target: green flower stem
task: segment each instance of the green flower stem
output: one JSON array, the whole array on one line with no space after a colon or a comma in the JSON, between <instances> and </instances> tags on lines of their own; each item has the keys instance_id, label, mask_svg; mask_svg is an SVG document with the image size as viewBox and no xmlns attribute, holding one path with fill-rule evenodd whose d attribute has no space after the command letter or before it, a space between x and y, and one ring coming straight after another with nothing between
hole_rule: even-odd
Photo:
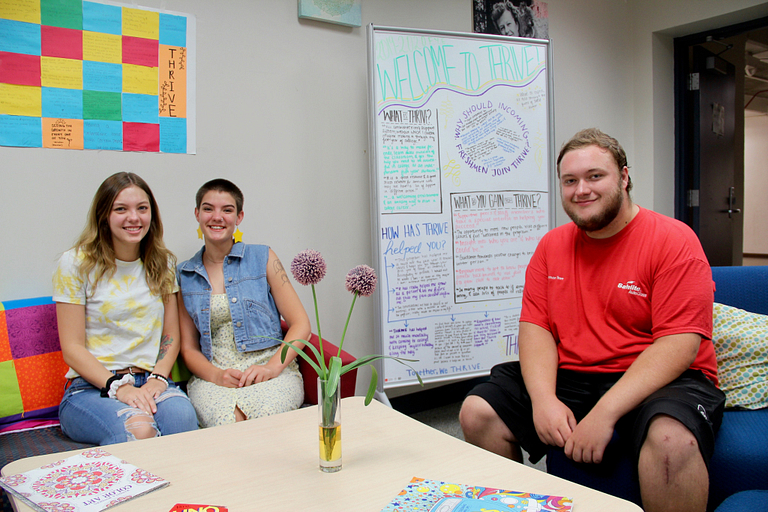
<instances>
[{"instance_id":1,"label":"green flower stem","mask_svg":"<svg viewBox=\"0 0 768 512\"><path fill-rule=\"evenodd\" d=\"M352 312L357 298L359 294L356 290L353 294L353 299L348 315L344 328L339 346L339 350L337 356L337 357L341 357L342 348L344 341L349 322L350 322Z\"/></svg>"},{"instance_id":2,"label":"green flower stem","mask_svg":"<svg viewBox=\"0 0 768 512\"><path fill-rule=\"evenodd\" d=\"M321 397L318 405L321 409L322 421L322 427L326 427L322 430L323 442L323 447L324 453L323 460L331 461L335 445L340 440L336 438L336 430L331 427L335 427L335 419L337 414L336 407L336 401L334 395L328 393L328 381L320 380ZM340 392L337 389L336 393Z\"/></svg>"},{"instance_id":3,"label":"green flower stem","mask_svg":"<svg viewBox=\"0 0 768 512\"><path fill-rule=\"evenodd\" d=\"M318 304L316 295L315 286L314 284L311 285L313 297L316 316L316 322L317 328L320 347L320 354L321 356L319 361L320 367L323 369L324 375L319 376L323 379L327 377L327 369L325 363L324 357L323 342L320 325Z\"/></svg>"},{"instance_id":4,"label":"green flower stem","mask_svg":"<svg viewBox=\"0 0 768 512\"><path fill-rule=\"evenodd\" d=\"M336 408L334 398L326 392L327 387L325 381L321 381L323 389L320 407L322 407L323 427L332 427L334 424L334 419L336 415Z\"/></svg>"}]
</instances>

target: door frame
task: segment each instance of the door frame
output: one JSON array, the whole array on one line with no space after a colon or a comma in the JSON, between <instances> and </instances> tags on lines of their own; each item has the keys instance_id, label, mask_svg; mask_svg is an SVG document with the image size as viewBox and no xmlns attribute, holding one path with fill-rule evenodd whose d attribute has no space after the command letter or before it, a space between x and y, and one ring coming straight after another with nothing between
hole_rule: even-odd
<instances>
[{"instance_id":1,"label":"door frame","mask_svg":"<svg viewBox=\"0 0 768 512\"><path fill-rule=\"evenodd\" d=\"M699 223L698 208L689 207L689 190L699 190L699 179L697 163L699 149L695 145L691 111L694 107L688 91L689 83L689 47L714 42L748 32L768 27L768 16L753 20L680 37L674 39L674 63L675 173L675 191L674 196L675 218L689 225L696 231ZM742 192L737 199L735 207L743 210L744 168L743 154L744 132L743 112L737 116L736 145L741 141L742 153L737 152L734 174L734 185ZM741 262L743 247L743 222L734 234L734 256L734 262ZM737 69L736 105L743 105L743 97L739 97L739 92L743 96L743 70Z\"/></svg>"}]
</instances>

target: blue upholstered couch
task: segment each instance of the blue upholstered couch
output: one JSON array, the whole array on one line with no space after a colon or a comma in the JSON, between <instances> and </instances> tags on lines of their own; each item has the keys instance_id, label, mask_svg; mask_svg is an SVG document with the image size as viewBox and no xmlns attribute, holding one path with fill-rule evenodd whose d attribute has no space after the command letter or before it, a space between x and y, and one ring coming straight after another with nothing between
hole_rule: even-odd
<instances>
[{"instance_id":1,"label":"blue upholstered couch","mask_svg":"<svg viewBox=\"0 0 768 512\"><path fill-rule=\"evenodd\" d=\"M720 430L717 435L714 455L710 463L710 485L708 509L720 512L740 510L768 510L768 429L768 407L757 410L726 409ZM550 473L629 500L641 505L639 487L633 461L618 450L612 441L606 450L603 463L596 465L574 463L563 454L562 450L551 449L547 457L547 469ZM768 266L751 267L713 267L713 277L716 284L715 302L731 306L755 313L768 315Z\"/></svg>"}]
</instances>

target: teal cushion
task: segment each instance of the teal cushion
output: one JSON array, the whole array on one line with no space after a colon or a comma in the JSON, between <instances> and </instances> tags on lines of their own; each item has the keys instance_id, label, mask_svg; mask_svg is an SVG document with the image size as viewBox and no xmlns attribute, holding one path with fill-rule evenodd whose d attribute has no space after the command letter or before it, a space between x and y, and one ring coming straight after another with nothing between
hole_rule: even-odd
<instances>
[{"instance_id":1,"label":"teal cushion","mask_svg":"<svg viewBox=\"0 0 768 512\"><path fill-rule=\"evenodd\" d=\"M739 407L749 409L760 409L768 406L768 331L768 316L754 313L715 302L713 310L713 340L717 359L720 387L726 395L726 408Z\"/></svg>"}]
</instances>

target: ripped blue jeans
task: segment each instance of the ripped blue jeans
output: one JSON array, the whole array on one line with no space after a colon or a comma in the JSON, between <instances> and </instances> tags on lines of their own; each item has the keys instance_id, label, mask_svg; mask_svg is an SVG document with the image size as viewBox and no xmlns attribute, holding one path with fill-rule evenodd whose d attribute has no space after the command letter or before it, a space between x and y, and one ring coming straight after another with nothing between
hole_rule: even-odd
<instances>
[{"instance_id":1,"label":"ripped blue jeans","mask_svg":"<svg viewBox=\"0 0 768 512\"><path fill-rule=\"evenodd\" d=\"M100 390L78 376L71 384L65 392L59 407L59 417L63 432L72 439L78 442L105 445L135 440L135 436L131 433L131 424L126 425L126 420L135 416L142 415L155 431L157 436L198 429L196 413L187 396L171 381L169 387L156 399L157 411L154 415L149 415L138 409L127 405L115 399L100 397ZM135 378L137 387L142 386L146 381L147 374L136 374Z\"/></svg>"}]
</instances>

